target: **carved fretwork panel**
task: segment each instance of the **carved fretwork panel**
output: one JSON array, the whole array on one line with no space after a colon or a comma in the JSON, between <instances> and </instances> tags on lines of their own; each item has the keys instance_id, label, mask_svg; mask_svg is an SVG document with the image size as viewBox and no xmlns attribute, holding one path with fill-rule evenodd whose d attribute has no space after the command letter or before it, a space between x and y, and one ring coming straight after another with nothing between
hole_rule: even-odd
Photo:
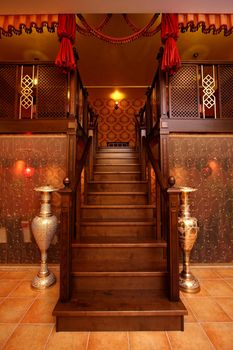
<instances>
[{"instance_id":1,"label":"carved fretwork panel","mask_svg":"<svg viewBox=\"0 0 233 350\"><path fill-rule=\"evenodd\" d=\"M37 104L37 118L60 119L67 117L67 97L68 93L67 88L67 74L63 74L56 66L38 66L38 81Z\"/></svg>"},{"instance_id":2,"label":"carved fretwork panel","mask_svg":"<svg viewBox=\"0 0 233 350\"><path fill-rule=\"evenodd\" d=\"M216 135L200 136L196 135L192 136L178 135L169 137L169 156L170 174L175 176L177 186L189 186L197 188L196 192L190 195L191 203L191 212L198 220L200 229L197 241L194 246L191 257L194 262L210 263L225 262L232 262L233 260L233 170L233 136L229 135L215 136Z\"/></svg>"},{"instance_id":3,"label":"carved fretwork panel","mask_svg":"<svg viewBox=\"0 0 233 350\"><path fill-rule=\"evenodd\" d=\"M14 264L23 263L38 263L40 260L39 250L35 242L31 229L31 221L34 216L39 213L40 201L40 194L35 192L34 188L41 185L49 184L57 188L64 187L62 182L66 174L66 157L67 139L65 135L48 135L44 136L26 135L19 136L9 135L0 135L0 172L1 176L0 187L0 263L10 263ZM54 239L48 252L49 261L55 263L59 262L59 245L60 225L59 225ZM59 193L54 193L52 197L52 208L53 212L59 219L60 215L60 203L61 199Z\"/></svg>"},{"instance_id":4,"label":"carved fretwork panel","mask_svg":"<svg viewBox=\"0 0 233 350\"><path fill-rule=\"evenodd\" d=\"M220 93L222 114L221 117L224 118L233 118L233 65L220 65L219 68L219 81Z\"/></svg>"},{"instance_id":5,"label":"carved fretwork panel","mask_svg":"<svg viewBox=\"0 0 233 350\"><path fill-rule=\"evenodd\" d=\"M170 113L169 117L172 118L182 119L199 118L199 107L198 88L198 84L197 80L198 78L198 71L196 65L183 65L178 71L175 75L169 78L169 107Z\"/></svg>"},{"instance_id":6,"label":"carved fretwork panel","mask_svg":"<svg viewBox=\"0 0 233 350\"><path fill-rule=\"evenodd\" d=\"M1 65L0 68L0 119L13 119L16 117L17 101L17 92L16 88L17 84L17 65Z\"/></svg>"}]
</instances>

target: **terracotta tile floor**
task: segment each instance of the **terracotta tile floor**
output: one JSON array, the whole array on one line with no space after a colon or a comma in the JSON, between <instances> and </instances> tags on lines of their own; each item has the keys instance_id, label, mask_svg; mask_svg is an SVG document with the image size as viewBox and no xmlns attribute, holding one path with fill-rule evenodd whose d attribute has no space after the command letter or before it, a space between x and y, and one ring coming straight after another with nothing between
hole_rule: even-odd
<instances>
[{"instance_id":1,"label":"terracotta tile floor","mask_svg":"<svg viewBox=\"0 0 233 350\"><path fill-rule=\"evenodd\" d=\"M233 266L219 267L192 267L193 272L199 280L202 288L200 293L193 295L181 293L181 297L187 308L189 313L185 318L185 332L83 332L71 333L65 332L55 333L55 320L51 314L58 297L59 287L59 282L48 290L38 291L31 289L30 285L32 277L38 271L33 267L8 267L0 266L0 349L15 350L64 350L138 350L161 350L165 349L176 350L206 350L210 349L233 350ZM58 266L50 269L58 276Z\"/></svg>"}]
</instances>

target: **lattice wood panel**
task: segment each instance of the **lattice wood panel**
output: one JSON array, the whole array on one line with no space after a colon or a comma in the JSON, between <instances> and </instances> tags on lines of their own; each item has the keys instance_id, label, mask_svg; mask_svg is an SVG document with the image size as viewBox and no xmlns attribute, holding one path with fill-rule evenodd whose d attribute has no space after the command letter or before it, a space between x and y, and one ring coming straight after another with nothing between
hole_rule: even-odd
<instances>
[{"instance_id":1,"label":"lattice wood panel","mask_svg":"<svg viewBox=\"0 0 233 350\"><path fill-rule=\"evenodd\" d=\"M67 75L59 71L57 67L51 65L51 66L45 65L47 66L38 66L38 80L37 103L37 118L59 119L67 117Z\"/></svg>"},{"instance_id":2,"label":"lattice wood panel","mask_svg":"<svg viewBox=\"0 0 233 350\"><path fill-rule=\"evenodd\" d=\"M1 87L0 94L0 119L13 119L16 117L17 105L17 65L1 65L0 68L0 89Z\"/></svg>"},{"instance_id":3,"label":"lattice wood panel","mask_svg":"<svg viewBox=\"0 0 233 350\"><path fill-rule=\"evenodd\" d=\"M223 65L219 66L219 86L220 90L221 108L222 113L221 117L224 118L233 118L233 65Z\"/></svg>"},{"instance_id":4,"label":"lattice wood panel","mask_svg":"<svg viewBox=\"0 0 233 350\"><path fill-rule=\"evenodd\" d=\"M181 67L179 71L173 76L169 80L169 102L170 118L183 119L188 119L199 118L199 110L198 85L197 81L198 73L196 65L186 65Z\"/></svg>"}]
</instances>

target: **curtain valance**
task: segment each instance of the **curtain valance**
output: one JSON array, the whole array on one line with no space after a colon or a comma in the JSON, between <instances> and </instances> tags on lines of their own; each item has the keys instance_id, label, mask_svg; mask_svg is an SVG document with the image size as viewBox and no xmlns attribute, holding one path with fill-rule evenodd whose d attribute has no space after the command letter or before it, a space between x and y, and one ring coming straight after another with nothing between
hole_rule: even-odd
<instances>
[{"instance_id":1,"label":"curtain valance","mask_svg":"<svg viewBox=\"0 0 233 350\"><path fill-rule=\"evenodd\" d=\"M8 36L12 36L14 34L20 35L24 31L27 33L31 33L33 28L35 28L37 32L42 33L44 28L46 27L48 31L53 32L58 25L58 15L0 15L0 35Z\"/></svg>"},{"instance_id":2,"label":"curtain valance","mask_svg":"<svg viewBox=\"0 0 233 350\"><path fill-rule=\"evenodd\" d=\"M187 31L194 32L200 28L203 33L207 34L211 33L218 34L223 31L225 36L232 34L233 30L233 14L178 14L178 19L179 29L182 33Z\"/></svg>"}]
</instances>

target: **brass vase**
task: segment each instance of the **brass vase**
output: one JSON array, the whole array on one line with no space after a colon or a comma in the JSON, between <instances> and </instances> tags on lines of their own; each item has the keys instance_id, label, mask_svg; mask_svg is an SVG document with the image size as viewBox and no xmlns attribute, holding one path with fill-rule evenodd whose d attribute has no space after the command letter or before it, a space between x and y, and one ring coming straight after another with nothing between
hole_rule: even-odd
<instances>
[{"instance_id":1,"label":"brass vase","mask_svg":"<svg viewBox=\"0 0 233 350\"><path fill-rule=\"evenodd\" d=\"M179 279L179 283L180 289L184 292L191 293L195 293L200 291L200 285L198 281L195 277L190 271L190 254L197 237L198 229L197 219L195 217L191 217L190 213L189 198L189 193L196 191L196 189L188 187L181 187L182 194L181 197L181 207L180 214L178 220L179 243L182 250L183 256L183 268L180 274Z\"/></svg>"},{"instance_id":2,"label":"brass vase","mask_svg":"<svg viewBox=\"0 0 233 350\"><path fill-rule=\"evenodd\" d=\"M56 216L52 214L51 209L51 193L58 190L50 186L43 186L33 189L36 191L41 193L41 206L39 215L35 217L32 221L32 231L37 244L40 250L41 254L41 263L40 270L37 274L32 281L32 287L39 289L43 289L47 288L52 285L56 282L56 278L54 274L49 271L47 263L47 251L54 236L56 231L57 225L57 220Z\"/></svg>"}]
</instances>

